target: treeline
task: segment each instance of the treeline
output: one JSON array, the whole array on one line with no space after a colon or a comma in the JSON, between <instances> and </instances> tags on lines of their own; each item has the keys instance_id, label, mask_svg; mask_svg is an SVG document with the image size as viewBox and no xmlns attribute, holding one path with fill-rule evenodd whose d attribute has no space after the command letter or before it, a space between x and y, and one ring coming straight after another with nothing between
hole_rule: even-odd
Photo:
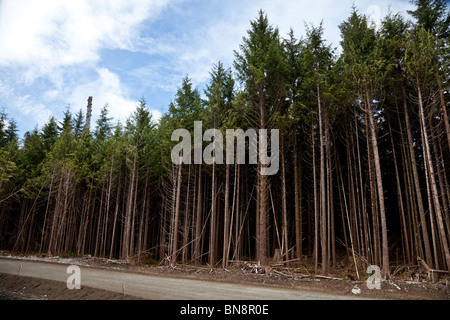
<instances>
[{"instance_id":1,"label":"treeline","mask_svg":"<svg viewBox=\"0 0 450 320\"><path fill-rule=\"evenodd\" d=\"M227 267L231 261L254 260L266 266L274 260L293 266L309 262L317 273L330 273L349 257L357 276L372 264L381 266L384 278L389 276L393 266L414 264L420 256L433 268L450 270L450 196L449 53L450 16L445 0L418 0L410 22L399 14L389 13L378 28L368 24L368 18L353 8L348 19L340 25L342 49L339 53L324 41L322 25L306 27L306 38L296 39L293 30L284 38L261 10L253 22L235 55L233 70L219 62L212 68L210 82L202 96L188 77L184 78L167 112L158 122L153 119L143 98L125 124L113 123L105 104L96 123L91 125L92 98L88 100L87 113L66 111L61 122L52 117L43 127L26 133L22 140L18 140L15 122L4 113L0 117L0 247L10 251L84 255L136 260L141 262L160 261ZM194 121L203 121L203 129L280 129L279 172L271 177L260 173L265 164L179 164L171 162L172 132L180 128L188 129L194 137ZM257 143L270 145L270 140Z\"/></svg>"}]
</instances>

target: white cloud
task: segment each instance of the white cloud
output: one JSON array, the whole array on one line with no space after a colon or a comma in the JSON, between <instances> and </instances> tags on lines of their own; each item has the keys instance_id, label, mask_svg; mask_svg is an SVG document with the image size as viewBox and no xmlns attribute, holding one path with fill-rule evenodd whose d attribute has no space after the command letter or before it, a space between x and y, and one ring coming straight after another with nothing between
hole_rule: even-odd
<instances>
[{"instance_id":1,"label":"white cloud","mask_svg":"<svg viewBox=\"0 0 450 320\"><path fill-rule=\"evenodd\" d=\"M14 88L0 80L0 96L5 100L9 101L6 111L8 113L8 117L13 117L20 124L24 121L23 117L28 118L25 121L28 125L27 130L31 130L30 121L32 126L37 125L40 127L44 125L47 121L53 114L51 110L43 104L39 102L34 101L30 95L25 95L23 96L17 93ZM17 112L15 112L15 115L10 113L18 110L22 117L16 118Z\"/></svg>"},{"instance_id":2,"label":"white cloud","mask_svg":"<svg viewBox=\"0 0 450 320\"><path fill-rule=\"evenodd\" d=\"M26 68L25 78L21 79L31 84L38 77L51 75L57 68L89 63L93 63L99 60L99 51L104 48L132 50L133 46L133 41L138 35L140 25L144 20L154 17L167 5L168 1L160 0L97 1L81 0L74 1L58 0L47 0L43 1L25 0L20 1L10 0L3 0L0 4L0 68L11 67L17 67Z\"/></svg>"},{"instance_id":3,"label":"white cloud","mask_svg":"<svg viewBox=\"0 0 450 320\"><path fill-rule=\"evenodd\" d=\"M25 129L29 129L29 119L41 126L53 115L59 117L68 103L74 109L85 108L87 96L93 95L98 104L97 114L105 103L110 103L110 115L117 120L124 120L135 107L138 102L128 98L126 86L122 85L119 76L100 66L102 49L120 49L130 51L135 50L135 46L141 42L139 37L143 22L157 17L163 9L170 5L169 0L130 0L126 1L116 0L99 0L95 1L83 0L72 1L62 0L1 0L0 5L0 74L3 82L0 82L0 96L7 105L8 112L25 125ZM156 117L161 115L155 110Z\"/></svg>"},{"instance_id":4,"label":"white cloud","mask_svg":"<svg viewBox=\"0 0 450 320\"><path fill-rule=\"evenodd\" d=\"M128 94L126 91L126 86L122 84L117 74L114 73L105 68L101 68L97 70L98 76L95 80L78 86L73 89L69 99L71 107L76 107L75 111L81 108L85 113L86 102L89 96L93 96L93 118L96 119L104 105L108 104L109 117L112 117L114 122L120 121L123 123L131 114L136 108L139 102L128 98ZM149 109L155 119L159 120L161 116L161 112L154 110L149 107Z\"/></svg>"}]
</instances>

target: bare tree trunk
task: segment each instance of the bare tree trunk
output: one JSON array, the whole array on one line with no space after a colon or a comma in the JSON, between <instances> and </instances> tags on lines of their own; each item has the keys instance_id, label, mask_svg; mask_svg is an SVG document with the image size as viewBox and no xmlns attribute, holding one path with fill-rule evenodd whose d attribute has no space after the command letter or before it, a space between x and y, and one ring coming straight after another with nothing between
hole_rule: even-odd
<instances>
[{"instance_id":1,"label":"bare tree trunk","mask_svg":"<svg viewBox=\"0 0 450 320\"><path fill-rule=\"evenodd\" d=\"M139 170L139 166L138 164L135 170L136 170L135 186L133 187L135 188L133 198L132 212L131 225L130 239L129 254L130 257L133 257L135 253L135 229L136 217L138 213L138 207L137 203L138 189L140 176L139 175L140 171Z\"/></svg>"},{"instance_id":2,"label":"bare tree trunk","mask_svg":"<svg viewBox=\"0 0 450 320\"><path fill-rule=\"evenodd\" d=\"M181 255L182 255L182 262L184 265L187 261L188 245L189 241L189 237L190 231L189 233L190 217L189 211L190 195L190 177L191 167L189 164L188 175L188 181L186 193L186 200L185 211L183 227L183 243Z\"/></svg>"},{"instance_id":3,"label":"bare tree trunk","mask_svg":"<svg viewBox=\"0 0 450 320\"><path fill-rule=\"evenodd\" d=\"M265 161L261 161L262 154L259 152L258 163L259 190L259 206L257 214L258 214L259 233L257 237L257 248L258 257L262 266L267 266L269 262L268 259L268 232L267 234L268 226L268 184L267 175L261 173L267 166ZM259 107L259 129L261 130L266 129L266 110L265 94L263 88L260 88ZM258 140L259 151L267 150L267 141L260 136Z\"/></svg>"},{"instance_id":4,"label":"bare tree trunk","mask_svg":"<svg viewBox=\"0 0 450 320\"><path fill-rule=\"evenodd\" d=\"M87 101L88 101L86 113L86 118L84 127L83 131L89 133L90 129L90 124L92 112L92 96L90 96Z\"/></svg>"},{"instance_id":5,"label":"bare tree trunk","mask_svg":"<svg viewBox=\"0 0 450 320\"><path fill-rule=\"evenodd\" d=\"M114 255L114 251L115 237L116 229L117 219L120 203L121 182L120 176L119 177L116 199L114 215L114 219L113 223L111 240L110 251L110 257L111 259Z\"/></svg>"},{"instance_id":6,"label":"bare tree trunk","mask_svg":"<svg viewBox=\"0 0 450 320\"><path fill-rule=\"evenodd\" d=\"M389 262L388 240L387 235L387 227L385 211L384 192L382 182L382 178L380 162L377 139L376 138L376 132L374 118L369 98L368 93L366 93L366 98L368 109L369 127L371 139L371 143L373 150L374 161L376 178L377 189L379 204L381 222L382 234L382 253L383 277L386 279L390 277Z\"/></svg>"},{"instance_id":7,"label":"bare tree trunk","mask_svg":"<svg viewBox=\"0 0 450 320\"><path fill-rule=\"evenodd\" d=\"M147 238L145 233L144 230L144 224L147 225L148 214L147 205L147 201L148 179L148 173L147 173L145 178L145 182L144 193L142 199L142 210L140 214L139 228L137 240L138 244L137 245L137 252L138 264L141 260L141 256L142 254L145 250L145 243Z\"/></svg>"},{"instance_id":8,"label":"bare tree trunk","mask_svg":"<svg viewBox=\"0 0 450 320\"><path fill-rule=\"evenodd\" d=\"M224 212L224 227L223 250L223 254L222 265L224 269L228 267L229 242L230 230L230 215L229 200L230 178L230 164L226 164L225 183L225 189Z\"/></svg>"},{"instance_id":9,"label":"bare tree trunk","mask_svg":"<svg viewBox=\"0 0 450 320\"><path fill-rule=\"evenodd\" d=\"M142 242L142 250L145 251L147 250L148 242L148 231L150 220L149 222L149 217L151 205L150 202L151 200L151 196L147 189L148 183L149 175L147 172L146 179L146 183L144 199L143 210L145 213L144 228L144 232Z\"/></svg>"},{"instance_id":10,"label":"bare tree trunk","mask_svg":"<svg viewBox=\"0 0 450 320\"><path fill-rule=\"evenodd\" d=\"M109 213L111 202L111 193L113 173L113 169L114 159L112 159L111 164L109 180L107 196L106 203L106 211L104 225L105 229L104 230L104 239L102 243L103 248L102 255L105 256L106 254L107 239L108 233L108 229Z\"/></svg>"},{"instance_id":11,"label":"bare tree trunk","mask_svg":"<svg viewBox=\"0 0 450 320\"><path fill-rule=\"evenodd\" d=\"M302 216L301 193L301 173L298 158L298 144L297 139L296 132L294 132L294 148L293 152L294 164L294 205L295 213L294 211L295 223L295 230L296 258L299 259L299 263L303 262L302 261L302 236L303 238L302 229Z\"/></svg>"},{"instance_id":12,"label":"bare tree trunk","mask_svg":"<svg viewBox=\"0 0 450 320\"><path fill-rule=\"evenodd\" d=\"M260 175L260 181L259 204L259 235L258 239L259 245L259 259L262 266L267 266L269 261L268 262L267 241L267 214L268 210L267 199L268 191L267 180L267 176L263 175Z\"/></svg>"},{"instance_id":13,"label":"bare tree trunk","mask_svg":"<svg viewBox=\"0 0 450 320\"><path fill-rule=\"evenodd\" d=\"M201 235L202 225L201 226L202 217L202 169L201 165L199 165L198 170L199 171L198 176L198 186L196 216L195 230L194 251L194 260L196 265L200 264L201 260L200 255L201 255L200 251L201 247Z\"/></svg>"},{"instance_id":14,"label":"bare tree trunk","mask_svg":"<svg viewBox=\"0 0 450 320\"><path fill-rule=\"evenodd\" d=\"M419 107L419 114L422 131L423 143L424 158L428 172L435 213L438 224L438 229L440 237L441 243L445 258L446 262L446 267L450 272L450 254L447 237L445 231L444 223L442 217L441 211L441 207L439 201L433 165L431 159L428 135L426 128L426 123L424 113L422 96L421 89L418 79L417 82L418 99Z\"/></svg>"},{"instance_id":15,"label":"bare tree trunk","mask_svg":"<svg viewBox=\"0 0 450 320\"><path fill-rule=\"evenodd\" d=\"M450 124L448 116L446 104L444 95L444 91L442 87L442 83L438 73L438 71L436 71L436 79L438 84L439 98L440 103L442 111L444 125L445 125L446 136L448 144L449 150L450 152Z\"/></svg>"},{"instance_id":16,"label":"bare tree trunk","mask_svg":"<svg viewBox=\"0 0 450 320\"><path fill-rule=\"evenodd\" d=\"M55 207L53 211L52 224L49 243L48 247L48 251L52 251L55 252L57 239L54 239L58 236L56 234L57 228L59 221L59 214L60 210L59 208L61 203L61 199L60 199L62 191L62 184L63 174L60 172L59 182L55 201Z\"/></svg>"},{"instance_id":17,"label":"bare tree trunk","mask_svg":"<svg viewBox=\"0 0 450 320\"><path fill-rule=\"evenodd\" d=\"M335 238L334 213L334 208L333 185L333 165L331 147L331 137L330 130L329 117L326 117L325 128L326 148L327 160L327 166L328 198L328 255L328 264L330 264L330 259L332 268L334 270L336 263ZM329 258L331 253L331 259Z\"/></svg>"},{"instance_id":18,"label":"bare tree trunk","mask_svg":"<svg viewBox=\"0 0 450 320\"><path fill-rule=\"evenodd\" d=\"M374 154L370 128L367 128L366 132L367 150L368 167L368 171L370 186L370 194L372 218L373 242L373 255L371 258L372 263L378 265L381 263L382 259L381 254L382 254L380 232L379 221L378 206L377 199L378 201L377 190L377 180L375 167L374 160ZM370 127L370 123L369 116L368 112L364 113L365 119L366 127ZM359 229L362 234L365 233L361 224ZM362 247L362 253L364 256L364 245ZM362 240L362 245L364 242Z\"/></svg>"},{"instance_id":19,"label":"bare tree trunk","mask_svg":"<svg viewBox=\"0 0 450 320\"><path fill-rule=\"evenodd\" d=\"M282 199L282 239L281 252L286 262L286 266L289 267L290 265L288 261L290 260L288 254L289 250L288 237L287 212L286 186L286 176L285 161L284 144L284 140L281 136L281 148L280 152L281 168L281 177Z\"/></svg>"},{"instance_id":20,"label":"bare tree trunk","mask_svg":"<svg viewBox=\"0 0 450 320\"><path fill-rule=\"evenodd\" d=\"M352 255L354 265L357 276L357 279L361 279L360 278L358 267L356 260L356 257L353 242L353 238L351 224L351 220L349 216L349 213L346 199L345 190L346 189L342 188L342 196L344 200L345 209L347 221L347 226L348 226L350 242ZM343 184L343 182L342 173L340 170L340 178ZM345 234L345 228L343 223L344 231ZM353 184L353 180L352 178L352 182Z\"/></svg>"},{"instance_id":21,"label":"bare tree trunk","mask_svg":"<svg viewBox=\"0 0 450 320\"><path fill-rule=\"evenodd\" d=\"M173 226L173 231L172 229L173 237L171 257L171 261L170 261L172 265L176 263L178 252L178 245L179 219L180 203L181 199L182 167L182 155L180 155L178 169L178 173L176 183L176 193L175 206Z\"/></svg>"},{"instance_id":22,"label":"bare tree trunk","mask_svg":"<svg viewBox=\"0 0 450 320\"><path fill-rule=\"evenodd\" d=\"M237 203L238 193L237 185L238 173L238 165L236 160L235 165L234 177L233 192L233 201L231 207L232 208L231 212L231 216L229 228L228 233L228 242L226 246L226 250L225 254L228 262L228 260L230 253L232 239L233 233L233 224L235 224L235 218L237 210L236 203Z\"/></svg>"},{"instance_id":23,"label":"bare tree trunk","mask_svg":"<svg viewBox=\"0 0 450 320\"><path fill-rule=\"evenodd\" d=\"M431 234L433 249L434 257L434 261L428 261L429 265L437 269L439 269L438 255L437 251L437 247L435 229L435 225L433 217L434 213L433 212L433 198L432 200L430 181L427 162L424 167L425 171L425 174L427 191L428 201L430 205L429 209L430 225ZM424 157L426 163L427 161L425 148L423 151L424 153ZM423 138L423 132L422 134L422 140Z\"/></svg>"},{"instance_id":24,"label":"bare tree trunk","mask_svg":"<svg viewBox=\"0 0 450 320\"><path fill-rule=\"evenodd\" d=\"M216 261L215 257L216 239L216 235L215 231L216 227L216 188L215 159L212 166L212 170L211 193L211 217L210 221L209 254L209 264L211 268L214 268Z\"/></svg>"},{"instance_id":25,"label":"bare tree trunk","mask_svg":"<svg viewBox=\"0 0 450 320\"><path fill-rule=\"evenodd\" d=\"M241 192L240 187L240 172L241 166L236 164L236 207L235 211L236 213L234 233L234 244L233 259L235 259L239 260L242 246L242 241L240 241L240 233L242 222L241 212L240 207L240 196Z\"/></svg>"},{"instance_id":26,"label":"bare tree trunk","mask_svg":"<svg viewBox=\"0 0 450 320\"><path fill-rule=\"evenodd\" d=\"M321 250L322 271L320 272L324 275L327 274L329 268L327 256L327 236L326 227L327 217L326 196L325 173L325 161L324 138L324 134L323 115L321 102L320 95L320 89L318 84L317 87L317 98L318 110L319 132L319 142L320 172L319 170L320 179L319 186L320 190L319 194L320 202L319 208L320 214L320 228Z\"/></svg>"},{"instance_id":27,"label":"bare tree trunk","mask_svg":"<svg viewBox=\"0 0 450 320\"><path fill-rule=\"evenodd\" d=\"M47 217L50 203L50 200L52 192L54 175L54 171L52 171L51 179L50 183L49 192L48 194L46 208L44 216L44 222L42 230L40 245L39 250L39 254L41 254L43 245L44 245L44 236L48 235L47 234L46 225L47 221Z\"/></svg>"},{"instance_id":28,"label":"bare tree trunk","mask_svg":"<svg viewBox=\"0 0 450 320\"><path fill-rule=\"evenodd\" d=\"M392 132L391 125L388 119L389 132L392 149L394 164L396 180L397 188L397 197L399 206L402 234L404 249L405 247L404 254L405 252L408 263L411 263L410 251L409 247L410 243L407 230L407 226L403 201L402 191L399 172L398 167L395 147Z\"/></svg>"},{"instance_id":29,"label":"bare tree trunk","mask_svg":"<svg viewBox=\"0 0 450 320\"><path fill-rule=\"evenodd\" d=\"M372 247L370 245L371 234L368 226L369 222L367 206L367 200L365 196L364 188L362 165L361 158L360 137L359 139L357 120L355 116L356 149L357 157L358 161L357 165L358 171L358 182L359 187L356 188L356 192L358 196L359 194L358 200L359 204L357 207L353 199L355 229L356 247L361 255L365 251L365 255L368 259L373 253ZM364 235L360 236L360 231L363 232L363 229L357 227L358 225L357 216L357 212L361 214L358 215L360 216L359 221L364 220L364 228L368 227L367 228L367 232L364 232ZM355 160L356 165L356 159L354 155L354 151L352 148L353 152L353 157ZM351 166L348 170L352 170ZM354 144L352 138L352 145Z\"/></svg>"},{"instance_id":30,"label":"bare tree trunk","mask_svg":"<svg viewBox=\"0 0 450 320\"><path fill-rule=\"evenodd\" d=\"M319 234L319 209L317 193L316 160L315 150L314 127L314 125L311 125L312 152L312 156L313 160L312 164L313 168L313 180L314 206L314 250L315 270L315 274L319 273L318 272L318 256Z\"/></svg>"},{"instance_id":31,"label":"bare tree trunk","mask_svg":"<svg viewBox=\"0 0 450 320\"><path fill-rule=\"evenodd\" d=\"M167 213L168 209L167 198L164 194L162 197L162 214L160 222L159 243L159 259L162 260L165 258L165 255L167 247L167 237L166 239L167 233L166 229L167 225Z\"/></svg>"},{"instance_id":32,"label":"bare tree trunk","mask_svg":"<svg viewBox=\"0 0 450 320\"><path fill-rule=\"evenodd\" d=\"M430 247L428 231L422 197L416 160L413 146L414 146L411 130L407 100L406 91L404 86L403 79L401 79L400 83L402 95L403 103L404 114L407 134L409 155L411 163L413 179L414 183L415 191L419 213L421 230L422 230L422 237L425 249L425 256L428 261L432 261L431 249Z\"/></svg>"},{"instance_id":33,"label":"bare tree trunk","mask_svg":"<svg viewBox=\"0 0 450 320\"><path fill-rule=\"evenodd\" d=\"M130 242L132 231L132 221L135 202L135 195L134 197L135 189L135 184L137 157L135 154L134 158L129 181L127 204L125 216L125 227L124 225L122 252L122 259L129 259L131 250L131 240Z\"/></svg>"},{"instance_id":34,"label":"bare tree trunk","mask_svg":"<svg viewBox=\"0 0 450 320\"><path fill-rule=\"evenodd\" d=\"M100 238L101 234L101 224L103 212L104 197L104 193L105 181L106 177L103 178L103 179L101 191L100 202L100 207L98 211L97 227L94 252L94 256L98 257L99 248L101 240Z\"/></svg>"}]
</instances>

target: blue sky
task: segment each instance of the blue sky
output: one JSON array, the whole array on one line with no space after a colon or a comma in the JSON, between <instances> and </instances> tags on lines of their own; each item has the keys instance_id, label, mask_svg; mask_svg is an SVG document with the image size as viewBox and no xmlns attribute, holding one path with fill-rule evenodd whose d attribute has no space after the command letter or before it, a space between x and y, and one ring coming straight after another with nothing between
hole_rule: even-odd
<instances>
[{"instance_id":1,"label":"blue sky","mask_svg":"<svg viewBox=\"0 0 450 320\"><path fill-rule=\"evenodd\" d=\"M222 61L226 67L233 67L233 50L237 50L250 25L260 8L266 12L271 23L279 28L281 36L285 36L292 26L297 38L304 35L304 22L317 25L323 20L326 40L335 47L339 47L340 35L338 25L348 17L353 3L363 13L384 17L389 11L405 13L413 6L406 0L344 0L340 1L322 0L150 0L79 0L75 1L57 0L0 0L0 108L17 121L20 137L26 131L41 126L53 115L59 120L68 106L73 113L85 108L88 96L93 96L93 115L95 120L103 106L108 102L110 114L116 121L124 121L134 109L139 99L144 96L155 118L159 118L173 98L185 75L189 75L194 85L202 91L209 78L209 73L214 63Z\"/></svg>"}]
</instances>

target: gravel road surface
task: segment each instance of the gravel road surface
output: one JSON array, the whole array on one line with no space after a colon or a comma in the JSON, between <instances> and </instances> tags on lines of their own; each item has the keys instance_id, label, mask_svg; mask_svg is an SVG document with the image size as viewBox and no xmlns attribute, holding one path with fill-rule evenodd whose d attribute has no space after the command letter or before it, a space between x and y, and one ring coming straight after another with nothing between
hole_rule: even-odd
<instances>
[{"instance_id":1,"label":"gravel road surface","mask_svg":"<svg viewBox=\"0 0 450 320\"><path fill-rule=\"evenodd\" d=\"M265 286L227 283L188 279L173 278L156 275L141 274L80 266L82 286L105 290L113 292L124 293L140 298L152 300L277 300L328 300L355 299L360 297L342 296L304 290L280 288ZM65 282L71 274L67 273L68 265L0 258L0 273L28 277Z\"/></svg>"}]
</instances>

